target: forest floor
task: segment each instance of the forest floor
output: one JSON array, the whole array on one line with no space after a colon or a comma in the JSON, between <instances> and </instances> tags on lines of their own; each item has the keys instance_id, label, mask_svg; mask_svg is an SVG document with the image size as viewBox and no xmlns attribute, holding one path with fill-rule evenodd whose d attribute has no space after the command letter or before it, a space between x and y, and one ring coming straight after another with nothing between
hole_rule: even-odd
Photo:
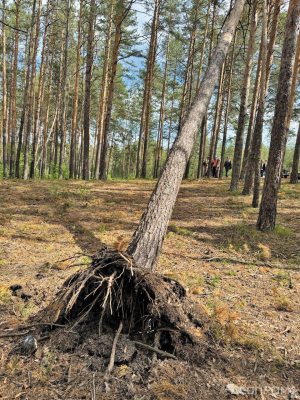
<instances>
[{"instance_id":1,"label":"forest floor","mask_svg":"<svg viewBox=\"0 0 300 400\"><path fill-rule=\"evenodd\" d=\"M23 399L36 400L59 399L133 399L137 400L254 398L261 399L300 399L300 185L283 184L279 194L277 227L273 233L265 234L258 232L255 227L258 210L251 208L251 198L228 191L229 180L183 181L159 261L158 272L178 281L187 289L189 298L202 306L206 321L203 329L199 329L199 339L215 350L197 362L186 359L151 358L153 353L133 344L132 339L122 334L117 349L115 369L109 381L103 381L115 332L106 331L101 337L83 323L72 330L30 327L27 331L38 338L38 351L32 356L23 356L13 351L15 347L25 336L1 336L13 334L18 325L27 323L53 300L67 278L84 267L89 261L88 254L94 254L104 242L121 250L125 248L142 214L155 183L151 181L110 181L106 182L48 181L3 181L0 187L0 399ZM76 260L61 261L71 257L80 252ZM10 285L20 285L19 290L11 291Z\"/></svg>"}]
</instances>

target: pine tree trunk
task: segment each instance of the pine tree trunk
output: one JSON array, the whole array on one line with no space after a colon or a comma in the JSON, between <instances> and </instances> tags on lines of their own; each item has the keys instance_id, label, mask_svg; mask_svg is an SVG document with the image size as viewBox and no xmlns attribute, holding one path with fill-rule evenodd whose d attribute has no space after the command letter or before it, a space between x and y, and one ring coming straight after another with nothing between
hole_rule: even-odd
<instances>
[{"instance_id":1,"label":"pine tree trunk","mask_svg":"<svg viewBox=\"0 0 300 400\"><path fill-rule=\"evenodd\" d=\"M295 184L298 183L298 171L299 165L300 147L300 123L299 126L297 136L294 153L293 158L292 170L290 178L290 182L291 184Z\"/></svg>"},{"instance_id":2,"label":"pine tree trunk","mask_svg":"<svg viewBox=\"0 0 300 400\"><path fill-rule=\"evenodd\" d=\"M167 154L167 158L169 155L170 149L170 145L172 129L173 120L174 102L175 93L176 75L176 65L175 65L173 81L173 88L171 106L170 120L169 127L168 141Z\"/></svg>"},{"instance_id":3,"label":"pine tree trunk","mask_svg":"<svg viewBox=\"0 0 300 400\"><path fill-rule=\"evenodd\" d=\"M76 60L75 83L74 96L73 109L72 122L72 126L70 142L70 153L69 176L70 179L74 179L75 175L76 146L76 135L77 119L78 107L79 87L80 67L81 45L81 32L82 18L83 4L83 0L80 0L80 6L78 24L78 32Z\"/></svg>"},{"instance_id":4,"label":"pine tree trunk","mask_svg":"<svg viewBox=\"0 0 300 400\"><path fill-rule=\"evenodd\" d=\"M273 57L280 11L281 0L276 0L275 2L270 37L266 59L264 62L262 57L262 68L260 85L261 91L253 135L252 146L246 172L244 186L242 194L245 195L250 195L251 193L253 182L253 176L256 170L256 190L254 195L253 193L253 207L258 201L260 174L260 167L261 147L265 100L267 95L270 76L271 69L273 61ZM265 48L262 54L266 52Z\"/></svg>"},{"instance_id":5,"label":"pine tree trunk","mask_svg":"<svg viewBox=\"0 0 300 400\"><path fill-rule=\"evenodd\" d=\"M118 16L116 20L115 28L116 28L114 44L111 66L111 74L110 81L108 89L107 108L106 112L104 128L103 137L103 142L101 151L100 166L100 179L103 180L107 179L107 161L109 138L109 133L111 117L113 97L116 78L116 74L118 58L119 49L121 38L122 32L121 27L123 20L123 16Z\"/></svg>"},{"instance_id":6,"label":"pine tree trunk","mask_svg":"<svg viewBox=\"0 0 300 400\"><path fill-rule=\"evenodd\" d=\"M294 102L298 80L299 69L300 63L300 35L299 33L297 42L295 59L292 83L291 93L288 112L287 121L287 131L289 131ZM299 133L299 129L298 131L297 138L295 148L293 160L292 173L291 171L290 183L297 183L298 179L298 172L299 156L299 152L298 155L298 164L297 161L297 144ZM283 157L283 161L284 163L284 159Z\"/></svg>"},{"instance_id":7,"label":"pine tree trunk","mask_svg":"<svg viewBox=\"0 0 300 400\"><path fill-rule=\"evenodd\" d=\"M278 81L278 85L273 124L271 134L270 150L266 175L262 197L257 224L257 228L262 231L273 231L275 227L277 210L277 197L279 186L281 170L286 143L286 139L288 132L286 128L286 119L287 119L293 76L293 66L296 52L297 32L299 27L300 7L300 0L290 0L285 28L285 32L281 60L281 64Z\"/></svg>"},{"instance_id":8,"label":"pine tree trunk","mask_svg":"<svg viewBox=\"0 0 300 400\"><path fill-rule=\"evenodd\" d=\"M232 175L230 187L231 191L238 189L242 158L243 148L243 140L246 121L249 94L250 90L251 76L255 43L255 35L258 19L258 1L254 0L252 7L252 12L250 34L249 38L248 47L242 92L241 93L241 99L239 116L236 137L234 154L232 170Z\"/></svg>"},{"instance_id":9,"label":"pine tree trunk","mask_svg":"<svg viewBox=\"0 0 300 400\"><path fill-rule=\"evenodd\" d=\"M64 50L64 59L62 79L62 91L61 95L62 99L61 110L61 118L59 130L60 138L61 141L60 144L59 172L58 178L62 180L63 174L63 168L65 148L66 128L66 99L67 77L68 51L69 33L69 24L71 4L71 0L68 0L66 11L66 24Z\"/></svg>"},{"instance_id":10,"label":"pine tree trunk","mask_svg":"<svg viewBox=\"0 0 300 400\"><path fill-rule=\"evenodd\" d=\"M219 117L220 107L220 103L221 99L223 82L224 76L226 57L220 73L219 83L218 94L216 103L216 107L214 123L213 130L210 143L209 157L209 161L210 165L212 160L215 154L213 154L215 145L217 132ZM211 177L212 171L211 165L208 166L207 177L209 178Z\"/></svg>"},{"instance_id":11,"label":"pine tree trunk","mask_svg":"<svg viewBox=\"0 0 300 400\"><path fill-rule=\"evenodd\" d=\"M30 178L33 179L35 175L36 161L38 146L39 137L40 129L40 124L41 110L43 102L44 91L45 79L45 72L47 64L48 54L46 55L46 59L45 61L46 46L48 35L47 36L48 31L50 12L50 0L48 0L47 5L46 17L45 24L45 28L43 40L42 52L41 57L40 72L38 88L38 95L35 116L33 135L32 158L30 168Z\"/></svg>"},{"instance_id":12,"label":"pine tree trunk","mask_svg":"<svg viewBox=\"0 0 300 400\"><path fill-rule=\"evenodd\" d=\"M163 134L164 128L165 106L165 102L167 83L168 68L169 50L169 45L170 31L168 32L167 43L166 55L165 64L164 79L163 83L162 94L160 110L160 116L158 133L157 148L157 159L154 166L154 172L153 177L154 179L158 177L159 169L161 158L160 151L162 147Z\"/></svg>"},{"instance_id":13,"label":"pine tree trunk","mask_svg":"<svg viewBox=\"0 0 300 400\"><path fill-rule=\"evenodd\" d=\"M227 129L228 123L229 109L231 94L232 77L233 69L233 65L235 49L237 34L236 32L234 39L232 49L232 54L230 64L229 75L228 80L227 101L225 115L224 126L223 137L221 155L220 162L219 178L220 180L223 176L223 171L225 159L226 142L227 138Z\"/></svg>"},{"instance_id":14,"label":"pine tree trunk","mask_svg":"<svg viewBox=\"0 0 300 400\"><path fill-rule=\"evenodd\" d=\"M20 7L20 0L16 0L16 28L15 37L14 58L13 71L12 94L12 121L11 144L11 148L10 171L10 178L14 178L15 172L15 150L16 128L16 112L17 114L16 105L17 79L18 71L18 55L19 37L19 33L18 28L19 30Z\"/></svg>"},{"instance_id":15,"label":"pine tree trunk","mask_svg":"<svg viewBox=\"0 0 300 400\"><path fill-rule=\"evenodd\" d=\"M5 16L5 11L6 9L5 0L3 0L2 7L2 21L3 19L2 27L2 60L3 58L2 67L2 79L3 95L2 100L3 104L2 123L3 127L2 129L3 151L3 178L6 179L8 175L7 156L7 95L6 72L6 39Z\"/></svg>"},{"instance_id":16,"label":"pine tree trunk","mask_svg":"<svg viewBox=\"0 0 300 400\"><path fill-rule=\"evenodd\" d=\"M199 89L202 72L203 62L205 50L207 34L208 30L209 19L210 13L211 4L211 0L209 0L209 2L207 10L205 26L203 37L200 60L198 74L197 80L196 91L200 90Z\"/></svg>"},{"instance_id":17,"label":"pine tree trunk","mask_svg":"<svg viewBox=\"0 0 300 400\"><path fill-rule=\"evenodd\" d=\"M152 90L154 75L155 60L156 56L157 44L157 29L159 17L159 8L160 0L155 0L155 4L154 15L152 23L151 32L150 46L148 58L147 63L147 89L145 92L146 99L145 102L145 112L144 135L144 142L143 155L141 177L146 179L148 156L148 146L150 123L151 100L152 94Z\"/></svg>"},{"instance_id":18,"label":"pine tree trunk","mask_svg":"<svg viewBox=\"0 0 300 400\"><path fill-rule=\"evenodd\" d=\"M199 153L198 164L197 175L197 179L200 179L203 175L203 162L204 150L203 152L204 146L204 139L206 123L206 119L204 116L201 126L200 140Z\"/></svg>"},{"instance_id":19,"label":"pine tree trunk","mask_svg":"<svg viewBox=\"0 0 300 400\"><path fill-rule=\"evenodd\" d=\"M89 170L90 172L89 163L90 141L90 112L91 90L92 67L93 63L93 48L94 32L95 10L95 0L91 0L90 7L90 11L88 25L89 25L87 41L86 67L85 91L84 112L84 148L83 171L83 180L89 180Z\"/></svg>"},{"instance_id":20,"label":"pine tree trunk","mask_svg":"<svg viewBox=\"0 0 300 400\"><path fill-rule=\"evenodd\" d=\"M214 89L220 74L226 55L244 6L245 0L237 0L224 26L224 30L221 36L205 75L201 82L199 90L196 95L195 99L185 119L183 126L176 139L163 170L160 178L156 185L140 223L131 239L127 252L131 255L138 266L147 268L151 270L155 268L157 261L172 213L187 162L189 158L196 138L204 117Z\"/></svg>"},{"instance_id":21,"label":"pine tree trunk","mask_svg":"<svg viewBox=\"0 0 300 400\"><path fill-rule=\"evenodd\" d=\"M31 67L30 84L29 89L28 112L27 119L27 129L25 142L24 161L23 179L26 180L28 179L28 168L29 156L30 142L32 127L32 119L34 111L35 80L36 76L36 64L38 45L39 40L40 22L41 13L42 5L42 0L39 0L38 13L37 11L36 28L34 42L34 47L32 60Z\"/></svg>"},{"instance_id":22,"label":"pine tree trunk","mask_svg":"<svg viewBox=\"0 0 300 400\"><path fill-rule=\"evenodd\" d=\"M96 158L94 174L94 179L97 179L99 176L100 163L101 149L103 133L103 126L105 118L105 113L106 97L108 77L108 70L110 54L112 25L113 21L114 0L111 0L110 7L110 11L107 31L104 61L102 80L99 101L99 121L97 129L98 136L97 137L97 141Z\"/></svg>"},{"instance_id":23,"label":"pine tree trunk","mask_svg":"<svg viewBox=\"0 0 300 400\"><path fill-rule=\"evenodd\" d=\"M259 92L261 75L261 44L259 54L258 63L255 82L252 98L252 102L250 115L245 146L243 159L240 180L245 180L245 174L247 169L249 156L250 154L252 144L253 132L253 128L255 120Z\"/></svg>"}]
</instances>

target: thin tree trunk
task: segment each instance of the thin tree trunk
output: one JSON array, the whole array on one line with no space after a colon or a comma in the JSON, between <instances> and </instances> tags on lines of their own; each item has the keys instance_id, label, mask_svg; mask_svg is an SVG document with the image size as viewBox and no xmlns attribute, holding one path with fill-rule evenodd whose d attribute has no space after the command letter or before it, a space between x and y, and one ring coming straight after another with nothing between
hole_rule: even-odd
<instances>
[{"instance_id":1,"label":"thin tree trunk","mask_svg":"<svg viewBox=\"0 0 300 400\"><path fill-rule=\"evenodd\" d=\"M228 80L227 101L225 115L223 137L221 154L220 163L219 178L220 180L223 176L223 171L225 159L226 142L227 138L227 132L228 122L229 110L231 95L232 78L234 57L237 34L236 32L234 39L232 49L232 53L230 65L229 75Z\"/></svg>"},{"instance_id":2,"label":"thin tree trunk","mask_svg":"<svg viewBox=\"0 0 300 400\"><path fill-rule=\"evenodd\" d=\"M170 153L159 180L156 185L140 223L131 239L127 252L131 255L138 266L152 270L155 268L157 261L172 213L180 186L185 168L204 117L214 89L218 79L227 53L237 25L244 7L245 0L237 0L224 26L224 29L211 61L208 67L192 106L188 113L181 130L178 135Z\"/></svg>"},{"instance_id":3,"label":"thin tree trunk","mask_svg":"<svg viewBox=\"0 0 300 400\"><path fill-rule=\"evenodd\" d=\"M273 123L271 135L271 139L269 157L265 181L257 224L257 228L262 231L273 231L275 227L277 210L277 196L279 187L281 170L286 143L286 138L288 131L286 128L286 121L288 113L291 91L293 75L293 66L295 59L296 50L297 32L299 27L300 7L300 0L290 0L285 29L280 71L278 81L278 85Z\"/></svg>"},{"instance_id":4,"label":"thin tree trunk","mask_svg":"<svg viewBox=\"0 0 300 400\"><path fill-rule=\"evenodd\" d=\"M298 170L299 166L300 148L300 123L299 126L297 136L294 153L293 158L292 170L291 174L290 181L291 184L295 184L298 183Z\"/></svg>"},{"instance_id":5,"label":"thin tree trunk","mask_svg":"<svg viewBox=\"0 0 300 400\"><path fill-rule=\"evenodd\" d=\"M214 157L213 153L215 145L216 138L218 125L220 108L220 103L221 99L223 82L224 76L226 57L225 60L222 66L220 74L219 83L218 94L216 104L215 118L214 121L213 131L210 144L209 157L209 161L210 165L208 166L207 177L210 178L212 173L211 163Z\"/></svg>"},{"instance_id":6,"label":"thin tree trunk","mask_svg":"<svg viewBox=\"0 0 300 400\"><path fill-rule=\"evenodd\" d=\"M239 181L242 159L243 148L244 132L245 128L249 94L250 90L251 76L255 43L255 35L258 19L258 0L253 0L252 11L250 34L249 38L248 47L244 77L243 86L241 94L241 99L239 116L236 137L234 153L231 182L230 187L231 191L238 189L239 185Z\"/></svg>"},{"instance_id":7,"label":"thin tree trunk","mask_svg":"<svg viewBox=\"0 0 300 400\"><path fill-rule=\"evenodd\" d=\"M253 134L252 146L246 172L244 186L242 194L245 195L250 195L251 193L253 182L253 175L255 174L255 170L257 171L256 180L256 190L254 195L253 193L253 205L258 204L259 187L260 179L260 168L261 148L263 124L264 110L265 101L267 94L272 64L277 30L279 19L281 0L276 0L275 2L269 43L268 47L268 51L265 62L262 55L262 68L260 85L261 89L260 98L257 113L255 126ZM264 54L266 51L264 48Z\"/></svg>"},{"instance_id":8,"label":"thin tree trunk","mask_svg":"<svg viewBox=\"0 0 300 400\"><path fill-rule=\"evenodd\" d=\"M205 27L203 36L203 40L202 44L200 60L198 74L197 80L196 91L200 90L199 89L202 72L203 62L205 50L207 33L208 32L208 28L210 12L211 4L211 0L209 0L209 2L207 10Z\"/></svg>"},{"instance_id":9,"label":"thin tree trunk","mask_svg":"<svg viewBox=\"0 0 300 400\"><path fill-rule=\"evenodd\" d=\"M170 143L172 130L173 118L174 102L175 92L176 74L176 66L175 66L173 82L173 89L172 96L171 109L170 118L169 129L168 140L167 153L167 157L169 156L170 148Z\"/></svg>"},{"instance_id":10,"label":"thin tree trunk","mask_svg":"<svg viewBox=\"0 0 300 400\"><path fill-rule=\"evenodd\" d=\"M155 4L154 15L152 23L151 33L150 46L148 58L147 63L147 89L145 93L146 98L145 105L145 113L144 136L144 142L143 155L141 177L146 178L147 169L148 153L148 146L150 123L151 100L152 94L152 90L154 75L154 70L156 54L157 46L157 29L159 17L159 10L160 0L155 0Z\"/></svg>"},{"instance_id":11,"label":"thin tree trunk","mask_svg":"<svg viewBox=\"0 0 300 400\"><path fill-rule=\"evenodd\" d=\"M108 76L108 70L110 55L112 26L113 20L114 0L111 0L109 18L107 30L105 50L103 71L101 87L100 95L99 100L99 123L97 128L98 132L97 139L96 160L95 164L94 177L96 180L99 176L100 162L101 150L103 131L105 116L105 109L107 88Z\"/></svg>"},{"instance_id":12,"label":"thin tree trunk","mask_svg":"<svg viewBox=\"0 0 300 400\"><path fill-rule=\"evenodd\" d=\"M169 50L169 45L170 31L168 32L167 43L166 56L165 65L164 78L162 91L162 95L160 111L160 117L158 133L157 148L158 153L156 162L154 166L154 172L153 177L154 179L158 177L159 168L160 162L160 151L162 144L164 127L165 107L165 102L167 83L168 68Z\"/></svg>"},{"instance_id":13,"label":"thin tree trunk","mask_svg":"<svg viewBox=\"0 0 300 400\"><path fill-rule=\"evenodd\" d=\"M92 67L93 63L93 48L94 32L95 10L95 0L91 0L89 17L88 26L89 24L87 42L86 67L85 92L84 109L84 138L83 177L84 180L89 180L89 170L90 172L89 163L90 141L90 112L91 90Z\"/></svg>"},{"instance_id":14,"label":"thin tree trunk","mask_svg":"<svg viewBox=\"0 0 300 400\"><path fill-rule=\"evenodd\" d=\"M65 148L66 128L66 98L67 78L67 74L68 52L69 30L69 22L70 16L71 0L68 0L66 12L66 24L64 50L64 63L62 79L62 91L61 98L62 96L61 115L61 120L59 130L61 140L60 147L59 172L58 178L62 180L63 174L63 168Z\"/></svg>"},{"instance_id":15,"label":"thin tree trunk","mask_svg":"<svg viewBox=\"0 0 300 400\"><path fill-rule=\"evenodd\" d=\"M3 104L2 123L3 127L2 129L3 151L3 178L6 179L8 174L7 167L7 96L6 73L6 38L5 15L5 11L6 9L5 0L3 0L2 17L2 57L3 61L2 68L2 79L3 95L2 100Z\"/></svg>"},{"instance_id":16,"label":"thin tree trunk","mask_svg":"<svg viewBox=\"0 0 300 400\"><path fill-rule=\"evenodd\" d=\"M115 27L116 28L114 44L111 65L111 76L109 85L108 89L107 108L106 112L104 128L103 137L103 142L101 151L100 168L100 179L104 181L107 177L107 158L109 139L109 134L111 118L112 106L116 77L116 73L118 60L118 55L122 32L121 25L129 10L128 8L123 15L119 15L116 20Z\"/></svg>"},{"instance_id":17,"label":"thin tree trunk","mask_svg":"<svg viewBox=\"0 0 300 400\"><path fill-rule=\"evenodd\" d=\"M34 49L33 53L31 70L30 83L28 106L27 126L27 130L25 143L24 162L23 179L26 180L28 179L28 167L29 157L30 141L32 126L32 118L34 111L35 77L36 79L36 64L38 45L39 40L40 22L41 13L42 5L42 0L39 0L38 13L37 11L36 27L34 43Z\"/></svg>"},{"instance_id":18,"label":"thin tree trunk","mask_svg":"<svg viewBox=\"0 0 300 400\"><path fill-rule=\"evenodd\" d=\"M200 142L199 151L198 167L197 172L197 179L199 179L202 177L203 165L203 144L205 132L206 119L204 116L201 126Z\"/></svg>"},{"instance_id":19,"label":"thin tree trunk","mask_svg":"<svg viewBox=\"0 0 300 400\"><path fill-rule=\"evenodd\" d=\"M300 63L300 35L299 33L298 37L296 49L296 53L295 57L294 68L292 84L291 93L288 112L287 121L287 131L289 131L294 102L298 80L299 69ZM297 157L297 151L298 153L297 144L299 133L299 129L298 131L297 138L295 148L293 159L293 163L291 175L290 179L290 183L297 183L298 179L298 172L299 156L299 152L298 155L298 160ZM284 157L283 160L282 165L284 161Z\"/></svg>"},{"instance_id":20,"label":"thin tree trunk","mask_svg":"<svg viewBox=\"0 0 300 400\"><path fill-rule=\"evenodd\" d=\"M245 180L245 174L247 169L250 152L252 144L253 133L253 129L256 115L257 104L258 100L260 84L261 74L261 45L260 48L259 55L255 83L252 98L252 102L250 115L246 141L245 146L243 159L240 180Z\"/></svg>"},{"instance_id":21,"label":"thin tree trunk","mask_svg":"<svg viewBox=\"0 0 300 400\"><path fill-rule=\"evenodd\" d=\"M45 70L46 68L48 55L46 55L46 59L45 61L46 46L48 35L47 36L48 31L50 12L50 0L48 0L47 5L46 17L45 24L45 28L43 40L42 52L41 57L40 72L38 88L38 94L35 119L34 126L33 136L32 155L32 159L30 167L30 178L34 178L35 175L36 161L40 129L40 122L41 110L43 101L45 80Z\"/></svg>"},{"instance_id":22,"label":"thin tree trunk","mask_svg":"<svg viewBox=\"0 0 300 400\"><path fill-rule=\"evenodd\" d=\"M12 121L11 144L11 148L10 171L10 178L14 178L15 172L15 150L16 128L16 112L17 114L16 105L16 96L17 86L18 64L18 57L19 35L19 30L18 32L19 27L20 9L20 4L21 0L16 0L16 27L15 37L14 58L13 72L12 93Z\"/></svg>"}]
</instances>

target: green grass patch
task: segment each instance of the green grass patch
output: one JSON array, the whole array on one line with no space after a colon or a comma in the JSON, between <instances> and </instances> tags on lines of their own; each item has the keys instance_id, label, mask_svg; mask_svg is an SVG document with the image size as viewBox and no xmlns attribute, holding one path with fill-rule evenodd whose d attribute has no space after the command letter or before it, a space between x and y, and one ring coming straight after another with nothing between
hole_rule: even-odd
<instances>
[{"instance_id":1,"label":"green grass patch","mask_svg":"<svg viewBox=\"0 0 300 400\"><path fill-rule=\"evenodd\" d=\"M179 227L174 223L170 223L168 228L170 232L173 232L183 236L192 236L193 234L193 232L185 228L181 228Z\"/></svg>"}]
</instances>

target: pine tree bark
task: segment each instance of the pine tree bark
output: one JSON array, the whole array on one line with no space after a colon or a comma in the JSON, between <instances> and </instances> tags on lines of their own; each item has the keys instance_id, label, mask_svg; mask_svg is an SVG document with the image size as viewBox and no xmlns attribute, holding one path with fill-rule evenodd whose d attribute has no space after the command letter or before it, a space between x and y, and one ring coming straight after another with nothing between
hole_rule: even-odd
<instances>
[{"instance_id":1,"label":"pine tree bark","mask_svg":"<svg viewBox=\"0 0 300 400\"><path fill-rule=\"evenodd\" d=\"M173 80L173 89L172 93L171 110L170 114L169 131L168 137L167 154L167 158L168 158L170 150L171 135L172 131L173 119L174 103L175 93L176 75L176 68L177 66L175 65Z\"/></svg>"},{"instance_id":2,"label":"pine tree bark","mask_svg":"<svg viewBox=\"0 0 300 400\"><path fill-rule=\"evenodd\" d=\"M71 0L68 0L66 10L66 25L64 45L64 61L62 79L62 91L61 95L62 99L61 110L61 119L59 128L60 140L61 140L60 145L59 171L58 178L62 180L63 174L63 167L65 152L66 125L66 100L67 78L67 73L68 53L69 31L69 25L71 4Z\"/></svg>"},{"instance_id":3,"label":"pine tree bark","mask_svg":"<svg viewBox=\"0 0 300 400\"><path fill-rule=\"evenodd\" d=\"M238 189L242 158L243 148L243 140L246 121L246 117L247 111L250 88L252 67L255 42L255 35L258 19L258 1L256 0L253 3L252 8L251 25L248 46L244 76L243 86L241 94L241 99L239 116L237 129L233 162L232 171L232 175L230 187L231 191Z\"/></svg>"},{"instance_id":4,"label":"pine tree bark","mask_svg":"<svg viewBox=\"0 0 300 400\"><path fill-rule=\"evenodd\" d=\"M198 91L200 86L200 82L202 73L203 64L205 49L206 45L206 41L208 29L209 20L211 4L211 0L209 0L206 17L205 27L203 35L203 40L202 44L200 60L198 73L197 80L196 91Z\"/></svg>"},{"instance_id":5,"label":"pine tree bark","mask_svg":"<svg viewBox=\"0 0 300 400\"><path fill-rule=\"evenodd\" d=\"M95 15L95 0L91 0L90 7L90 11L88 25L89 25L88 32L87 43L86 66L85 92L84 111L84 148L83 171L83 180L89 180L89 170L90 172L89 163L90 141L90 112L91 90L91 81L92 75L93 55L94 27Z\"/></svg>"},{"instance_id":6,"label":"pine tree bark","mask_svg":"<svg viewBox=\"0 0 300 400\"><path fill-rule=\"evenodd\" d=\"M196 138L204 117L214 89L218 79L227 53L244 6L245 0L237 0L224 26L224 29L211 61L202 80L194 101L186 117L181 130L176 139L163 170L160 178L151 196L147 207L127 249L128 254L132 256L138 266L147 268L151 270L155 268L161 249L164 238L171 216L187 162L189 158Z\"/></svg>"},{"instance_id":7,"label":"pine tree bark","mask_svg":"<svg viewBox=\"0 0 300 400\"><path fill-rule=\"evenodd\" d=\"M297 32L299 27L300 7L300 0L290 0L285 28L285 32L281 60L281 64L278 81L278 85L273 124L271 134L271 139L268 163L259 214L257 224L257 228L262 231L273 231L275 227L277 210L277 196L279 187L281 170L286 143L286 139L288 132L286 128L286 119L287 119L293 76L293 66L295 59L296 50Z\"/></svg>"},{"instance_id":8,"label":"pine tree bark","mask_svg":"<svg viewBox=\"0 0 300 400\"><path fill-rule=\"evenodd\" d=\"M2 7L2 61L3 59L2 66L2 83L3 91L2 100L3 104L2 121L3 128L2 129L3 151L3 177L5 180L8 176L7 155L7 94L6 71L6 38L5 15L6 7L5 0L3 0Z\"/></svg>"}]
</instances>

